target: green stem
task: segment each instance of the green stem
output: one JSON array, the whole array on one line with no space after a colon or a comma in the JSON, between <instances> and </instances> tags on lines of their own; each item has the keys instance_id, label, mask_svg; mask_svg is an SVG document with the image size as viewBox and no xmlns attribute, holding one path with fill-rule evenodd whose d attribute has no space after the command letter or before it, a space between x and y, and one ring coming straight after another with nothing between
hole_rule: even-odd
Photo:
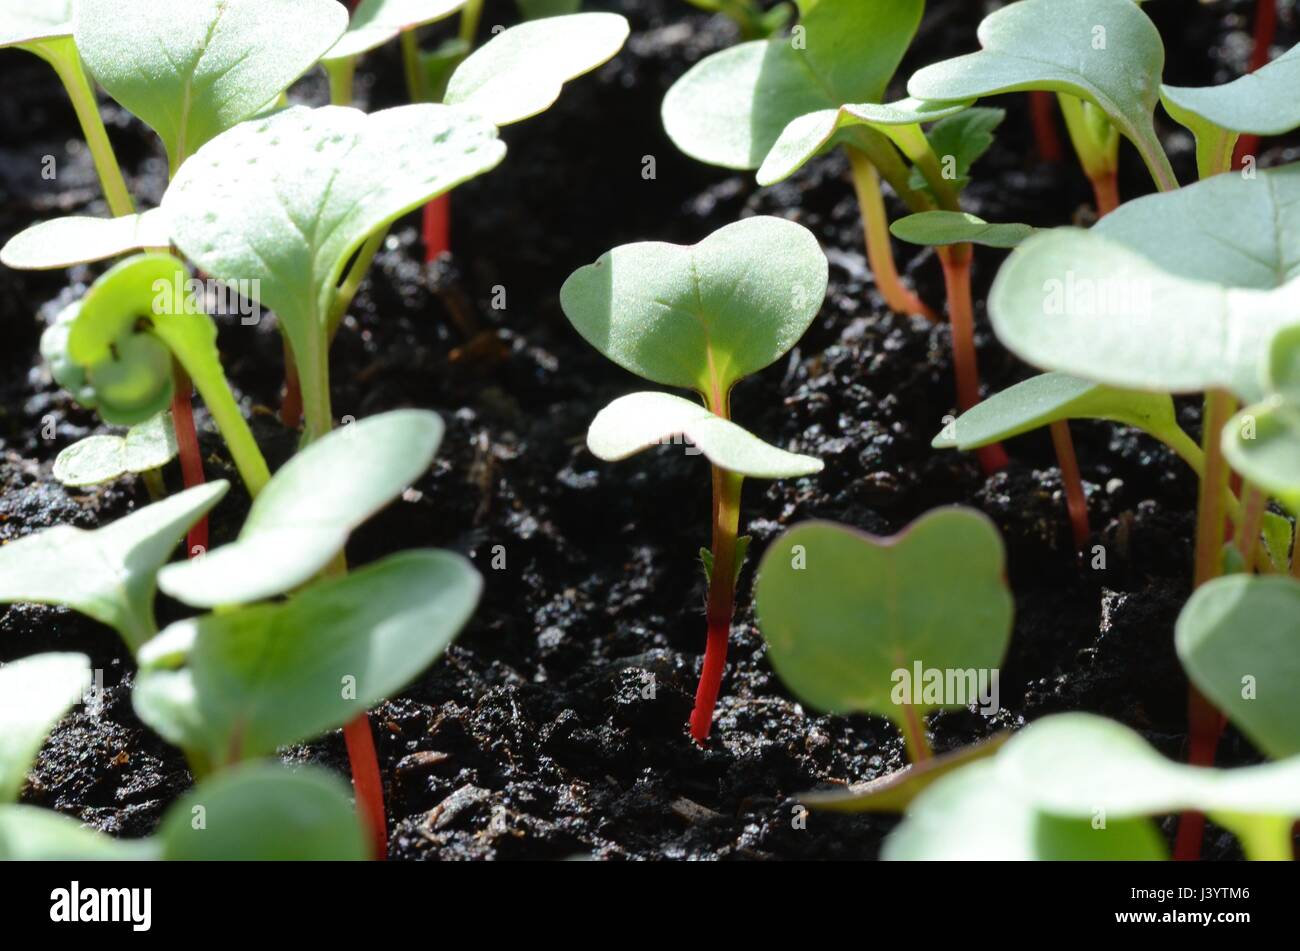
<instances>
[{"instance_id":1,"label":"green stem","mask_svg":"<svg viewBox=\"0 0 1300 951\"><path fill-rule=\"evenodd\" d=\"M1233 400L1229 394L1219 389L1206 393L1203 418L1203 450L1204 464L1198 503L1194 583L1198 587L1219 575L1224 537L1224 494L1228 489L1228 467L1222 452L1222 432L1232 413Z\"/></svg>"},{"instance_id":2,"label":"green stem","mask_svg":"<svg viewBox=\"0 0 1300 951\"><path fill-rule=\"evenodd\" d=\"M358 251L336 291L331 301L326 323L327 338L332 340L340 324L355 296L387 234L387 228L377 231L368 238Z\"/></svg>"},{"instance_id":3,"label":"green stem","mask_svg":"<svg viewBox=\"0 0 1300 951\"><path fill-rule=\"evenodd\" d=\"M135 209L120 168L100 116L94 91L87 78L79 56L69 38L65 49L53 43L33 44L27 48L50 64L62 81L78 119L97 171L106 200L112 213L116 217L134 213Z\"/></svg>"},{"instance_id":4,"label":"green stem","mask_svg":"<svg viewBox=\"0 0 1300 951\"><path fill-rule=\"evenodd\" d=\"M477 33L482 11L483 0L469 0L462 9L459 27L459 38L468 45L468 48L472 50Z\"/></svg>"},{"instance_id":5,"label":"green stem","mask_svg":"<svg viewBox=\"0 0 1300 951\"><path fill-rule=\"evenodd\" d=\"M342 106L352 106L353 96L354 77L357 61L356 55L342 58L321 61L329 82L330 100L333 105Z\"/></svg>"},{"instance_id":6,"label":"green stem","mask_svg":"<svg viewBox=\"0 0 1300 951\"><path fill-rule=\"evenodd\" d=\"M402 30L400 41L403 59L404 71L408 97L412 103L428 102L428 94L424 71L421 64L417 33L415 28Z\"/></svg>"},{"instance_id":7,"label":"green stem","mask_svg":"<svg viewBox=\"0 0 1300 951\"><path fill-rule=\"evenodd\" d=\"M1238 838L1247 859L1251 861L1291 861L1294 857L1292 834L1293 819L1288 816L1278 816L1214 814L1215 821L1227 828Z\"/></svg>"},{"instance_id":8,"label":"green stem","mask_svg":"<svg viewBox=\"0 0 1300 951\"><path fill-rule=\"evenodd\" d=\"M889 307L898 313L918 313L937 321L937 316L925 305L915 293L904 285L897 271L893 254L887 213L880 187L880 178L874 164L858 149L848 146L847 150L854 184L863 218L865 242L869 264L876 284Z\"/></svg>"},{"instance_id":9,"label":"green stem","mask_svg":"<svg viewBox=\"0 0 1300 951\"><path fill-rule=\"evenodd\" d=\"M156 468L143 471L142 476L149 494L151 502L156 502L161 500L166 497L166 490L161 473L161 469Z\"/></svg>"},{"instance_id":10,"label":"green stem","mask_svg":"<svg viewBox=\"0 0 1300 951\"><path fill-rule=\"evenodd\" d=\"M925 762L933 757L933 752L926 735L924 719L913 704L903 704L902 709L903 719L900 724L904 737L906 751L911 763L918 764Z\"/></svg>"}]
</instances>

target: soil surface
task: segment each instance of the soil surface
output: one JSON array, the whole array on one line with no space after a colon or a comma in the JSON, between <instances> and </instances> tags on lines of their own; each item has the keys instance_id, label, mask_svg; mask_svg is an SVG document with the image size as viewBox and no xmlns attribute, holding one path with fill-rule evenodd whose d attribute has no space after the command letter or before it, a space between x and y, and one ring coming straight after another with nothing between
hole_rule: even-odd
<instances>
[{"instance_id":1,"label":"soil surface","mask_svg":"<svg viewBox=\"0 0 1300 951\"><path fill-rule=\"evenodd\" d=\"M1073 426L1104 569L1076 560L1049 439L1040 432L1010 442L1011 466L986 479L972 456L930 449L954 396L947 327L886 312L865 265L858 209L840 156L816 160L786 184L760 191L751 177L701 165L681 155L663 135L658 107L670 83L699 58L737 41L733 27L676 0L591 3L627 14L634 35L616 60L570 87L547 114L503 131L511 152L500 168L454 192L452 257L424 266L415 216L395 226L332 351L335 415L359 418L408 404L439 410L449 428L433 470L352 539L347 556L359 565L401 548L441 545L467 554L487 580L481 608L453 647L408 690L371 713L388 796L392 857L406 859L547 858L873 858L896 818L813 814L803 829L793 821L801 791L872 779L904 766L902 739L886 721L821 715L798 704L773 674L752 619L752 566L779 531L806 518L832 519L875 533L893 533L935 505L967 504L988 513L1004 535L1017 614L996 719L960 711L932 719L934 747L942 752L1057 710L1097 711L1135 727L1170 756L1185 755L1186 682L1171 646L1174 620L1189 591L1194 477L1176 458L1142 435L1105 423ZM607 401L644 384L607 361L572 330L557 304L562 279L615 244L648 238L689 243L754 212L786 216L814 230L831 260L831 289L819 318L788 357L740 386L732 399L737 420L768 440L827 461L818 478L746 484L741 528L753 536L711 741L701 750L685 733L704 641L703 579L695 552L708 543L709 479L705 461L670 447L618 464L602 464L584 449L585 426ZM0 606L0 662L55 649L89 653L107 688L102 708L71 713L45 746L22 798L120 836L144 836L191 780L182 756L140 724L129 704L134 665L111 630L62 609ZM0 543L60 523L94 528L148 502L144 485L129 478L92 490L64 490L50 471L59 450L104 426L53 384L36 351L42 327L103 268L0 273ZM106 213L75 120L51 71L34 56L1 52L0 122L0 241L34 221L71 212ZM1003 97L1009 116L966 193L967 209L991 220L1047 225L1089 220L1091 193L1073 160L1052 168L1034 162L1024 97ZM1250 3L1160 3L1146 5L1166 37L1169 82L1207 85L1239 76L1247 56ZM271 318L252 328L220 318L222 359L274 468L292 451L295 437L275 420L283 361ZM158 203L167 166L154 136L108 101L103 110L133 191L144 206ZM901 73L972 48L984 4L947 0L931 7ZM975 272L983 381L997 391L1031 374L988 334L982 299L1003 255L980 249ZM360 106L375 109L402 103L401 66L394 49L367 57L358 74ZM942 306L941 272L932 252L897 244L899 265L936 309ZM348 769L341 734L284 751L285 760ZM1193 180L1192 140L1160 114L1161 129L1181 180ZM198 406L208 476L235 478L220 440ZM234 489L213 520L213 545L236 533L248 500ZM1136 154L1125 147L1124 197L1151 190ZM1231 729L1220 746L1220 763L1253 762L1257 754ZM293 99L318 105L327 95L319 74L297 84ZM1232 838L1210 829L1206 856L1236 857ZM1266 142L1261 165L1296 160L1298 149ZM512 22L513 4L489 1L485 25ZM1279 50L1299 39L1293 12L1280 23ZM1199 431L1197 406L1181 407L1188 432ZM42 178L43 157L55 157L57 178ZM164 599L163 621L182 612Z\"/></svg>"}]
</instances>

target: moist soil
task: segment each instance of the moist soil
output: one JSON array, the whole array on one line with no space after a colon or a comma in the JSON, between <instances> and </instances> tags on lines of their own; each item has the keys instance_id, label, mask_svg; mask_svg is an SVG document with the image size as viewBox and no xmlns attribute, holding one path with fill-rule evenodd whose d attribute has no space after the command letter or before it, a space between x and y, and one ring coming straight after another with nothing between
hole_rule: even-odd
<instances>
[{"instance_id":1,"label":"moist soil","mask_svg":"<svg viewBox=\"0 0 1300 951\"><path fill-rule=\"evenodd\" d=\"M675 0L587 3L625 13L634 31L625 51L596 73L570 84L550 112L503 131L510 150L503 166L454 192L452 255L425 266L415 215L396 224L339 335L332 354L334 413L356 419L405 405L437 409L449 428L432 470L353 537L347 556L357 565L410 546L444 546L471 557L486 580L481 607L448 653L404 692L371 712L386 786L392 858L874 858L895 817L815 813L795 823L800 793L874 779L905 766L902 738L885 720L824 715L801 705L773 674L752 614L752 567L780 531L806 518L832 519L876 534L893 533L935 505L972 505L996 521L1006 544L1017 615L995 718L961 710L931 719L938 752L1057 711L1085 709L1132 725L1169 756L1185 756L1186 681L1172 647L1173 624L1190 588L1195 481L1189 470L1158 444L1121 426L1074 424L1101 564L1075 556L1050 440L1040 432L1010 442L1011 466L986 479L973 456L930 449L930 440L955 409L947 327L886 311L864 260L859 214L840 156L822 157L777 188L687 159L664 136L658 116L663 93L693 62L737 40L733 27ZM598 462L584 447L585 426L607 401L645 385L591 349L566 322L557 301L563 278L614 245L636 240L697 241L724 224L754 213L786 216L812 229L830 257L830 290L823 310L794 351L735 390L736 419L768 440L827 461L818 478L746 484L741 529L752 536L712 738L700 749L685 732L704 642L704 578L695 553L709 542L710 481L704 460L671 446L615 465ZM0 611L0 662L43 651L81 650L104 672L104 703L69 714L43 749L22 798L119 836L142 837L192 781L183 757L136 720L130 702L134 664L112 630L63 609L16 604ZM59 523L94 528L148 503L144 484L129 478L95 489L63 489L50 474L58 451L104 426L52 382L36 351L42 327L103 268L36 273L0 269L0 543ZM51 70L34 57L6 50L0 123L0 240L35 221L72 212L107 213L71 111ZM1009 116L966 193L967 209L989 219L1047 226L1089 220L1091 192L1073 160L1054 167L1034 161L1024 97L1001 97ZM1226 82L1243 72L1252 3L1183 4L1149 3L1170 55L1166 81L1192 85ZM274 468L292 452L296 437L276 420L283 358L272 318L244 327L237 317L218 317L222 361ZM107 101L103 112L133 191L143 206L159 202L167 166L153 134ZM984 4L934 1L900 74L972 48ZM1032 374L990 336L982 301L1003 254L979 249L975 266L981 371L988 390L999 390ZM234 537L247 506L223 445L198 406L207 473L236 484L212 522L212 544ZM400 59L390 49L366 58L358 74L358 104L374 110L403 102ZM943 306L941 270L931 251L898 244L899 266L935 308ZM348 773L338 732L281 754ZM1192 141L1161 114L1162 133L1182 181L1194 179ZM1220 744L1220 763L1254 762L1258 754L1230 728ZM1151 190L1136 154L1124 147L1124 197ZM324 78L309 75L291 91L296 102L324 103ZM1232 838L1210 827L1206 857L1238 857ZM1270 141L1260 156L1264 166L1300 159L1295 147ZM513 4L489 2L484 25L513 22ZM1297 42L1296 16L1284 11L1277 48ZM1187 431L1199 433L1198 407L1179 406ZM179 606L162 599L162 621L182 615ZM58 175L41 176L51 155Z\"/></svg>"}]
</instances>

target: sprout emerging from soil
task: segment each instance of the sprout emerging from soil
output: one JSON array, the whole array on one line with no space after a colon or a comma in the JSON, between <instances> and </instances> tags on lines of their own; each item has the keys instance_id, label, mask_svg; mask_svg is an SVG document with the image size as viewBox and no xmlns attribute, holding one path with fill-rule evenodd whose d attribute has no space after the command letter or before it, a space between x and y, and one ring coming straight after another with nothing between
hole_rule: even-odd
<instances>
[{"instance_id":1,"label":"sprout emerging from soil","mask_svg":"<svg viewBox=\"0 0 1300 951\"><path fill-rule=\"evenodd\" d=\"M601 459L616 460L681 436L697 447L713 466L713 539L705 561L708 582L706 652L690 728L697 743L707 739L725 665L737 576L742 566L746 542L738 538L740 496L744 477L773 479L810 475L823 469L820 461L771 446L731 421L730 393L737 381L773 363L796 343L821 308L828 280L828 262L810 231L782 219L757 217L726 226L693 247L651 242L620 246L570 276L560 292L563 310L582 336L615 363L653 382L695 391L703 405L667 393L641 392L617 399L598 414L588 433L588 447Z\"/></svg>"}]
</instances>

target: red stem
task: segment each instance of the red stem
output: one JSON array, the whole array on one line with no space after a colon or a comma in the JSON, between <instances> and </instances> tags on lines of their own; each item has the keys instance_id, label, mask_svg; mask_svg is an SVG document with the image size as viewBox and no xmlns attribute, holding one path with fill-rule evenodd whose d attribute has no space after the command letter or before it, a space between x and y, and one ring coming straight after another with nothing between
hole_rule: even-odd
<instances>
[{"instance_id":1,"label":"red stem","mask_svg":"<svg viewBox=\"0 0 1300 951\"><path fill-rule=\"evenodd\" d=\"M709 736L713 713L723 677L731 622L734 609L737 534L742 477L714 465L713 470L713 514L712 559L706 611L707 623L707 643L695 703L690 718L690 731L694 740L701 745ZM720 407L725 418L727 409L724 398L720 397L712 404L715 414Z\"/></svg>"},{"instance_id":2,"label":"red stem","mask_svg":"<svg viewBox=\"0 0 1300 951\"><path fill-rule=\"evenodd\" d=\"M1098 176L1090 179L1094 190L1097 208L1098 218L1103 217L1118 207L1120 203L1117 173L1113 171L1108 174Z\"/></svg>"},{"instance_id":3,"label":"red stem","mask_svg":"<svg viewBox=\"0 0 1300 951\"><path fill-rule=\"evenodd\" d=\"M303 402L300 379L295 360L287 338L283 338L285 380L279 415L281 421L287 428L296 429L302 419Z\"/></svg>"},{"instance_id":4,"label":"red stem","mask_svg":"<svg viewBox=\"0 0 1300 951\"><path fill-rule=\"evenodd\" d=\"M958 410L965 412L980 402L979 395L980 386L974 335L974 316L971 286L971 269L972 253L969 245L955 245L938 249L946 284L957 389ZM1009 460L1001 444L996 443L977 450L985 474L991 474L1005 467Z\"/></svg>"},{"instance_id":5,"label":"red stem","mask_svg":"<svg viewBox=\"0 0 1300 951\"><path fill-rule=\"evenodd\" d=\"M705 654L693 709L689 720L691 736L701 745L709 737L713 713L719 692L724 671L729 639L730 620L730 616L718 622L709 620Z\"/></svg>"},{"instance_id":6,"label":"red stem","mask_svg":"<svg viewBox=\"0 0 1300 951\"><path fill-rule=\"evenodd\" d=\"M1254 28L1254 43L1247 71L1254 72L1269 62L1271 55L1271 47L1276 35L1277 17L1276 0L1257 0ZM1233 168L1240 168L1245 156L1257 154L1259 137L1253 134L1245 134L1239 138L1234 154Z\"/></svg>"},{"instance_id":7,"label":"red stem","mask_svg":"<svg viewBox=\"0 0 1300 951\"><path fill-rule=\"evenodd\" d=\"M1061 162L1063 157L1063 147L1055 124L1055 94L1045 91L1035 91L1030 94L1032 121L1037 150L1041 159L1046 162L1055 163Z\"/></svg>"},{"instance_id":8,"label":"red stem","mask_svg":"<svg viewBox=\"0 0 1300 951\"><path fill-rule=\"evenodd\" d=\"M450 193L444 193L424 205L422 235L425 251L425 263L433 261L442 254L450 251Z\"/></svg>"},{"instance_id":9,"label":"red stem","mask_svg":"<svg viewBox=\"0 0 1300 951\"><path fill-rule=\"evenodd\" d=\"M371 840L372 851L374 860L386 860L388 839L382 782L368 715L363 712L347 724L343 730L352 773L358 810L366 824Z\"/></svg>"},{"instance_id":10,"label":"red stem","mask_svg":"<svg viewBox=\"0 0 1300 951\"><path fill-rule=\"evenodd\" d=\"M1086 496L1068 422L1061 420L1051 424L1050 431L1062 477L1076 550L1083 551L1090 537L1090 530Z\"/></svg>"},{"instance_id":11,"label":"red stem","mask_svg":"<svg viewBox=\"0 0 1300 951\"><path fill-rule=\"evenodd\" d=\"M1193 685L1189 685L1188 705L1189 745L1188 763L1194 766L1213 767L1218 742L1227 721ZM1205 821L1204 815L1198 812L1185 812L1180 815L1173 856L1176 861L1197 861L1200 857Z\"/></svg>"},{"instance_id":12,"label":"red stem","mask_svg":"<svg viewBox=\"0 0 1300 951\"><path fill-rule=\"evenodd\" d=\"M182 472L184 488L189 489L205 482L201 453L194 422L191 401L193 384L184 370L177 363L174 367L174 392L171 408ZM208 545L208 519L205 515L190 530L187 536L187 557L193 558L207 551Z\"/></svg>"}]
</instances>

